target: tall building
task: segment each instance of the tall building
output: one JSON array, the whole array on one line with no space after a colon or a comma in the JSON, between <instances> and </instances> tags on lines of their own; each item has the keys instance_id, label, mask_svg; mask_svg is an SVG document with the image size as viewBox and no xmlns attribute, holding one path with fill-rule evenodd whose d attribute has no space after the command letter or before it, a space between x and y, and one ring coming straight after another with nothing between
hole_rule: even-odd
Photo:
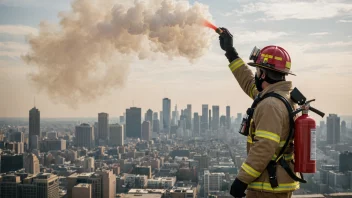
<instances>
[{"instance_id":1,"label":"tall building","mask_svg":"<svg viewBox=\"0 0 352 198\"><path fill-rule=\"evenodd\" d=\"M329 114L329 115L327 118L327 143L330 144L336 144L340 142L340 117L339 117L335 114Z\"/></svg>"},{"instance_id":2,"label":"tall building","mask_svg":"<svg viewBox=\"0 0 352 198\"><path fill-rule=\"evenodd\" d=\"M219 122L220 118L219 113L219 106L212 106L213 115L212 118L212 129L214 130L218 130L219 128Z\"/></svg>"},{"instance_id":3,"label":"tall building","mask_svg":"<svg viewBox=\"0 0 352 198\"><path fill-rule=\"evenodd\" d=\"M131 107L130 109L126 109L126 137L133 138L141 138L141 108Z\"/></svg>"},{"instance_id":4,"label":"tall building","mask_svg":"<svg viewBox=\"0 0 352 198\"><path fill-rule=\"evenodd\" d=\"M58 176L50 173L39 173L38 175L32 176L21 175L9 174L4 176L0 182L0 194L1 198L14 198L18 197L20 198L24 197L29 198L59 198L59 185Z\"/></svg>"},{"instance_id":5,"label":"tall building","mask_svg":"<svg viewBox=\"0 0 352 198\"><path fill-rule=\"evenodd\" d=\"M200 118L198 114L199 113L194 113L193 124L193 133L195 136L199 136L200 134Z\"/></svg>"},{"instance_id":6,"label":"tall building","mask_svg":"<svg viewBox=\"0 0 352 198\"><path fill-rule=\"evenodd\" d=\"M154 112L153 115L153 120L158 120L159 119L158 116L158 112Z\"/></svg>"},{"instance_id":7,"label":"tall building","mask_svg":"<svg viewBox=\"0 0 352 198\"><path fill-rule=\"evenodd\" d=\"M109 115L106 113L99 113L98 116L98 135L97 139L100 140L98 139L104 140L108 140L109 134Z\"/></svg>"},{"instance_id":8,"label":"tall building","mask_svg":"<svg viewBox=\"0 0 352 198\"><path fill-rule=\"evenodd\" d=\"M80 125L75 127L75 143L76 147L81 147L94 148L94 143L95 139L94 136L94 132L93 127L88 124L84 123Z\"/></svg>"},{"instance_id":9,"label":"tall building","mask_svg":"<svg viewBox=\"0 0 352 198\"><path fill-rule=\"evenodd\" d=\"M156 133L159 133L160 131L160 123L158 119L154 120L153 121L153 127L152 131Z\"/></svg>"},{"instance_id":10,"label":"tall building","mask_svg":"<svg viewBox=\"0 0 352 198\"><path fill-rule=\"evenodd\" d=\"M148 109L146 113L145 121L149 121L151 125L152 128L153 115L153 111L150 109Z\"/></svg>"},{"instance_id":11,"label":"tall building","mask_svg":"<svg viewBox=\"0 0 352 198\"><path fill-rule=\"evenodd\" d=\"M230 106L226 106L226 128L229 129L231 128L231 117Z\"/></svg>"},{"instance_id":12,"label":"tall building","mask_svg":"<svg viewBox=\"0 0 352 198\"><path fill-rule=\"evenodd\" d=\"M118 124L114 124L110 125L110 134L109 145L114 146L123 146L124 144L124 133L123 126Z\"/></svg>"},{"instance_id":13,"label":"tall building","mask_svg":"<svg viewBox=\"0 0 352 198\"><path fill-rule=\"evenodd\" d=\"M159 121L160 127L159 126L160 130L160 132L163 128L163 111L160 111L159 113L160 117Z\"/></svg>"},{"instance_id":14,"label":"tall building","mask_svg":"<svg viewBox=\"0 0 352 198\"><path fill-rule=\"evenodd\" d=\"M189 104L187 106L187 116L186 114L187 118L186 125L186 129L187 129L191 130L192 128L192 106L193 105Z\"/></svg>"},{"instance_id":15,"label":"tall building","mask_svg":"<svg viewBox=\"0 0 352 198\"><path fill-rule=\"evenodd\" d=\"M43 152L55 151L62 150L66 150L66 140L60 139L45 139L47 140L42 140L40 143L40 151Z\"/></svg>"},{"instance_id":16,"label":"tall building","mask_svg":"<svg viewBox=\"0 0 352 198\"><path fill-rule=\"evenodd\" d=\"M71 197L76 198L92 198L92 192L91 194L92 189L92 185L91 184L81 183L73 187L72 192L73 196Z\"/></svg>"},{"instance_id":17,"label":"tall building","mask_svg":"<svg viewBox=\"0 0 352 198\"><path fill-rule=\"evenodd\" d=\"M149 141L151 138L151 132L152 134L151 130L150 123L149 121L144 121L142 125L142 138L140 139Z\"/></svg>"},{"instance_id":18,"label":"tall building","mask_svg":"<svg viewBox=\"0 0 352 198\"><path fill-rule=\"evenodd\" d=\"M347 173L345 172L352 171L352 162L351 164L352 158L352 152L344 151L346 152L341 153L339 156L339 171L342 172Z\"/></svg>"},{"instance_id":19,"label":"tall building","mask_svg":"<svg viewBox=\"0 0 352 198\"><path fill-rule=\"evenodd\" d=\"M347 122L343 121L341 123L341 134L345 136L347 135L347 130L346 123Z\"/></svg>"},{"instance_id":20,"label":"tall building","mask_svg":"<svg viewBox=\"0 0 352 198\"><path fill-rule=\"evenodd\" d=\"M220 117L220 127L226 127L226 115L225 117L224 115Z\"/></svg>"},{"instance_id":21,"label":"tall building","mask_svg":"<svg viewBox=\"0 0 352 198\"><path fill-rule=\"evenodd\" d=\"M91 184L92 190L92 198L110 198L115 197L116 191L116 175L115 177L112 171L102 170L103 171L98 171L89 173L85 173L79 174L75 173L67 177L67 197L70 198L74 198L73 195L73 189L77 184L84 183Z\"/></svg>"},{"instance_id":22,"label":"tall building","mask_svg":"<svg viewBox=\"0 0 352 198\"><path fill-rule=\"evenodd\" d=\"M209 117L208 116L208 106L207 104L203 104L202 106L202 110L201 125L201 132L204 133L208 130L208 124L209 126L208 121Z\"/></svg>"},{"instance_id":23,"label":"tall building","mask_svg":"<svg viewBox=\"0 0 352 198\"><path fill-rule=\"evenodd\" d=\"M32 135L34 136L29 136L29 140L31 143L31 150L38 150L39 148L39 136L37 135Z\"/></svg>"},{"instance_id":24,"label":"tall building","mask_svg":"<svg viewBox=\"0 0 352 198\"><path fill-rule=\"evenodd\" d=\"M31 150L36 148L32 148L32 141L31 137L35 135L36 135L40 138L41 137L40 130L40 111L35 107L33 107L29 112L29 149Z\"/></svg>"},{"instance_id":25,"label":"tall building","mask_svg":"<svg viewBox=\"0 0 352 198\"><path fill-rule=\"evenodd\" d=\"M209 115L208 113L209 117L209 122L208 120L209 127L208 125L209 130L213 129L212 126L212 118L211 114L212 116L211 111L209 108Z\"/></svg>"},{"instance_id":26,"label":"tall building","mask_svg":"<svg viewBox=\"0 0 352 198\"><path fill-rule=\"evenodd\" d=\"M10 140L13 142L24 142L24 133L22 132L16 131L18 132L12 132L10 135Z\"/></svg>"},{"instance_id":27,"label":"tall building","mask_svg":"<svg viewBox=\"0 0 352 198\"><path fill-rule=\"evenodd\" d=\"M0 155L0 172L2 173L6 173L12 171L16 171L24 168L24 158L23 154L17 155L6 155L2 154L4 155Z\"/></svg>"},{"instance_id":28,"label":"tall building","mask_svg":"<svg viewBox=\"0 0 352 198\"><path fill-rule=\"evenodd\" d=\"M225 179L225 174L223 173L210 173L209 170L205 170L204 173L204 197L207 198L210 193L222 191L223 180Z\"/></svg>"},{"instance_id":29,"label":"tall building","mask_svg":"<svg viewBox=\"0 0 352 198\"><path fill-rule=\"evenodd\" d=\"M41 174L37 175L33 182L37 187L37 196L35 197L46 198L59 198L59 181L58 176L55 175L50 173L39 173Z\"/></svg>"},{"instance_id":30,"label":"tall building","mask_svg":"<svg viewBox=\"0 0 352 198\"><path fill-rule=\"evenodd\" d=\"M93 157L88 157L84 159L84 165L83 167L85 172L94 172L95 170L95 161Z\"/></svg>"},{"instance_id":31,"label":"tall building","mask_svg":"<svg viewBox=\"0 0 352 198\"><path fill-rule=\"evenodd\" d=\"M34 174L38 174L40 172L40 168L39 161L36 155L35 155L31 153L24 155L24 166L26 173Z\"/></svg>"},{"instance_id":32,"label":"tall building","mask_svg":"<svg viewBox=\"0 0 352 198\"><path fill-rule=\"evenodd\" d=\"M163 123L163 132L169 134L170 132L171 113L171 100L167 98L164 98L163 101L163 121L162 119Z\"/></svg>"}]
</instances>

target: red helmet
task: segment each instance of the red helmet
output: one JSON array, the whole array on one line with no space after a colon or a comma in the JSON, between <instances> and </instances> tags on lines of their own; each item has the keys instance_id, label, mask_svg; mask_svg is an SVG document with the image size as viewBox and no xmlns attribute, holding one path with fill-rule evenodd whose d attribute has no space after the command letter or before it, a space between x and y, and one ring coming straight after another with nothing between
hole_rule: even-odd
<instances>
[{"instance_id":1,"label":"red helmet","mask_svg":"<svg viewBox=\"0 0 352 198\"><path fill-rule=\"evenodd\" d=\"M272 70L275 71L286 74L290 74L294 75L294 74L290 72L291 64L291 60L289 55L287 51L281 47L277 46L269 45L260 50L256 46L253 50L250 56L250 60L251 60L255 61L251 63L248 63L248 65L256 67L259 67Z\"/></svg>"}]
</instances>

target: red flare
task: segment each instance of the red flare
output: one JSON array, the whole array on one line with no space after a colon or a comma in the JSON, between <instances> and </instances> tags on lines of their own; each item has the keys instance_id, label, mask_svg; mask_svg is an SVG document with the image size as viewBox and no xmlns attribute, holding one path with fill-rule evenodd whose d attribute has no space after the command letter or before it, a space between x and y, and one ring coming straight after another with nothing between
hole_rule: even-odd
<instances>
[{"instance_id":1,"label":"red flare","mask_svg":"<svg viewBox=\"0 0 352 198\"><path fill-rule=\"evenodd\" d=\"M207 20L204 20L203 25L206 27L208 27L214 30L219 34L223 33L222 32L222 30L211 23Z\"/></svg>"},{"instance_id":2,"label":"red flare","mask_svg":"<svg viewBox=\"0 0 352 198\"><path fill-rule=\"evenodd\" d=\"M214 25L208 21L206 20L205 19L203 23L205 27L208 27L216 31L218 28Z\"/></svg>"}]
</instances>

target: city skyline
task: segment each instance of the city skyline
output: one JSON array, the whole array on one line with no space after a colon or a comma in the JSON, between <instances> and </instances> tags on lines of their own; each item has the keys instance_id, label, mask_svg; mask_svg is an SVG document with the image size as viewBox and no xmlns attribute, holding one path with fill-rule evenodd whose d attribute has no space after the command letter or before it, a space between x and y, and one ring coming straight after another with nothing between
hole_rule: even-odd
<instances>
[{"instance_id":1,"label":"city skyline","mask_svg":"<svg viewBox=\"0 0 352 198\"><path fill-rule=\"evenodd\" d=\"M38 32L40 21L45 20L54 23L60 21L56 14L61 11L70 10L70 0L56 1L54 6L42 0L34 0L29 3L18 1L1 1L0 6L1 11L0 30L0 79L4 82L0 84L0 92L5 95L0 106L0 117L26 117L27 112L22 109L30 109L33 104L32 98L36 97L36 103L43 113L41 117L78 117L95 116L96 112L107 112L111 115L118 115L130 106L160 110L160 99L166 97L170 98L180 106L193 105L192 111L200 112L200 104L225 106L230 105L233 112L244 112L251 103L251 99L243 93L228 68L228 62L218 43L217 34L209 32L214 38L208 53L192 64L184 58L175 58L171 61L164 57L157 60L132 61L128 77L123 87L112 90L107 90L108 94L100 96L95 102L83 102L75 109L70 108L66 105L54 102L45 92L38 92L28 79L28 73L32 72L35 68L25 65L20 56L28 52L28 44L25 40L25 34ZM292 13L283 14L267 12L263 2L269 2L273 0L266 0L262 2L244 1L233 1L229 4L220 4L207 0L202 0L199 2L209 6L215 25L227 27L235 36L234 44L241 57L247 62L249 54L254 46L262 47L269 44L278 44L287 49L292 58L292 70L298 75L288 77L302 92L308 99L314 98L318 101L312 104L326 113L336 113L340 115L348 115L352 112L348 102L352 100L352 93L345 91L349 84L352 73L348 65L352 59L350 46L352 33L348 25L351 21L343 8L350 8L351 4L346 1L341 1L335 4L331 1L323 2L321 6L324 12L305 13L301 7L309 9L317 5L316 1L309 3L290 1L279 3L274 5L280 7L292 6ZM264 7L255 11L250 15L244 10L249 7ZM16 17L10 17L6 9L10 9L15 13L21 13ZM324 59L320 57L335 57L332 59ZM258 20L264 16L266 20ZM232 20L239 17L241 20ZM129 1L119 1L125 3Z\"/></svg>"}]
</instances>

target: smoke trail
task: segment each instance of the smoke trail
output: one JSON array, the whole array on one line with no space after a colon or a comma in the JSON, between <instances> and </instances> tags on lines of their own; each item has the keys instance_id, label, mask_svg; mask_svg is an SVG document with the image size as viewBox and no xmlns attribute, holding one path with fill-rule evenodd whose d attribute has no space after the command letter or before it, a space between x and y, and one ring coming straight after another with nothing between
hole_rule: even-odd
<instances>
[{"instance_id":1,"label":"smoke trail","mask_svg":"<svg viewBox=\"0 0 352 198\"><path fill-rule=\"evenodd\" d=\"M106 3L109 1L77 0L72 3L72 11L59 13L61 18L59 25L55 25L41 22L39 35L28 38L31 49L28 54L22 57L28 64L36 66L37 72L30 74L30 78L39 89L46 91L53 100L74 107L80 102L89 102L109 92L114 88L123 86L127 76L129 65L134 57L141 59L149 59L162 55L170 58L177 57L184 57L192 62L203 55L209 47L211 39L206 29L202 28L203 18L211 18L207 7L198 3L191 5L187 2L181 2L173 0L157 0L145 2L136 1L130 6L118 4L112 5Z\"/></svg>"}]
</instances>

